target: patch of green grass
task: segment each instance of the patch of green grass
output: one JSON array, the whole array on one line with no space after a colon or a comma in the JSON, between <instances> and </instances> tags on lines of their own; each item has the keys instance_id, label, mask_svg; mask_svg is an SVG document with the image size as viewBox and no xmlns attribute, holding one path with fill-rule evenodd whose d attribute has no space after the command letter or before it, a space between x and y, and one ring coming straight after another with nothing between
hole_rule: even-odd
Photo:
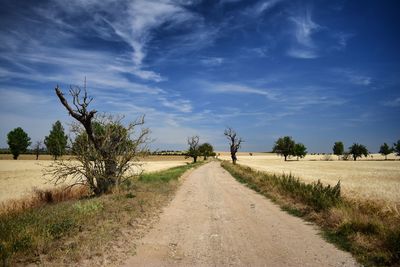
<instances>
[{"instance_id":1,"label":"patch of green grass","mask_svg":"<svg viewBox=\"0 0 400 267\"><path fill-rule=\"evenodd\" d=\"M286 212L313 222L320 226L323 231L323 237L330 242L336 244L339 248L351 252L359 262L366 266L400 266L400 216L394 211L389 211L380 203L364 200L348 199L341 196L340 183L335 186L323 185L320 181L307 184L290 175L275 175L256 171L248 167L222 162L222 166L237 180L274 201Z\"/></svg>"},{"instance_id":2,"label":"patch of green grass","mask_svg":"<svg viewBox=\"0 0 400 267\"><path fill-rule=\"evenodd\" d=\"M196 162L198 163L193 163L181 166L174 167L166 170L156 172L144 173L140 175L139 180L139 181L147 183L160 182L169 182L169 181L178 179L183 173L192 168L197 167L205 163L203 162Z\"/></svg>"}]
</instances>

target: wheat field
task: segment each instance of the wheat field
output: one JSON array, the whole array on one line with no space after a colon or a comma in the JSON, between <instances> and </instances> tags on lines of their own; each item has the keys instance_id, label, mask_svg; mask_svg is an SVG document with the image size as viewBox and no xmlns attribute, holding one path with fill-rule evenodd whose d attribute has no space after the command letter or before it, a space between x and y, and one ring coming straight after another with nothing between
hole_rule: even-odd
<instances>
[{"instance_id":1,"label":"wheat field","mask_svg":"<svg viewBox=\"0 0 400 267\"><path fill-rule=\"evenodd\" d=\"M27 156L22 160L0 160L0 202L10 199L17 199L31 193L34 188L38 188L42 189L54 187L55 186L43 176L44 170L53 162L50 160L32 160ZM133 169L132 172L139 172L142 170L146 172L152 172L186 164L190 160L185 160L184 157L168 158L154 157L149 160L141 162L141 167Z\"/></svg>"},{"instance_id":2,"label":"wheat field","mask_svg":"<svg viewBox=\"0 0 400 267\"><path fill-rule=\"evenodd\" d=\"M347 197L389 201L400 205L400 160L393 160L396 158L393 154L389 156L387 162L380 154L374 154L370 157L355 161L338 161L336 156L316 155L308 155L303 159L297 160L293 158L286 162L280 157L275 154L269 153L253 153L253 157L247 153L243 152L238 154L238 164L245 165L257 170L271 173L282 174L292 174L297 177L306 182L313 182L319 180L326 184L335 185L340 179L343 192ZM220 152L220 159L230 160L229 153Z\"/></svg>"}]
</instances>

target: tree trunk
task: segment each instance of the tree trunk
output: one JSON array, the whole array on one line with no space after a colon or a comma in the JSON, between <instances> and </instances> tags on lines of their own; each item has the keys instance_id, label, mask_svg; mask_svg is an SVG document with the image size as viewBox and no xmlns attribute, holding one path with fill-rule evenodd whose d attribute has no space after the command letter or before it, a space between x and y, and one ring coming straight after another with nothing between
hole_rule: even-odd
<instances>
[{"instance_id":1,"label":"tree trunk","mask_svg":"<svg viewBox=\"0 0 400 267\"><path fill-rule=\"evenodd\" d=\"M231 154L232 162L235 166L237 159L236 154Z\"/></svg>"},{"instance_id":2,"label":"tree trunk","mask_svg":"<svg viewBox=\"0 0 400 267\"><path fill-rule=\"evenodd\" d=\"M284 160L287 161L287 155L284 155Z\"/></svg>"},{"instance_id":3,"label":"tree trunk","mask_svg":"<svg viewBox=\"0 0 400 267\"><path fill-rule=\"evenodd\" d=\"M354 161L356 161L357 158L354 154L353 159L354 157Z\"/></svg>"},{"instance_id":4,"label":"tree trunk","mask_svg":"<svg viewBox=\"0 0 400 267\"><path fill-rule=\"evenodd\" d=\"M385 160L387 160L387 155L385 155Z\"/></svg>"},{"instance_id":5,"label":"tree trunk","mask_svg":"<svg viewBox=\"0 0 400 267\"><path fill-rule=\"evenodd\" d=\"M193 159L193 163L196 163L197 161L197 156L194 156Z\"/></svg>"}]
</instances>

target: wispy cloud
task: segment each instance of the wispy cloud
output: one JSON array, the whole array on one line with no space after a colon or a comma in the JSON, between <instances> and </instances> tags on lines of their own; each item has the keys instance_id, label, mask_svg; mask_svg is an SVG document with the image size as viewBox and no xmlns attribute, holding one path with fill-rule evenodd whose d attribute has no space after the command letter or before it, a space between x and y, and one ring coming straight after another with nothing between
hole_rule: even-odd
<instances>
[{"instance_id":1,"label":"wispy cloud","mask_svg":"<svg viewBox=\"0 0 400 267\"><path fill-rule=\"evenodd\" d=\"M364 86L368 86L371 85L373 80L372 77L368 76L358 72L359 71L348 69L334 69L333 72L343 77L350 83L356 85Z\"/></svg>"},{"instance_id":2,"label":"wispy cloud","mask_svg":"<svg viewBox=\"0 0 400 267\"><path fill-rule=\"evenodd\" d=\"M258 16L271 9L277 5L279 3L284 1L282 0L267 0L265 1L260 1L255 4L247 9L245 12L246 14L254 16Z\"/></svg>"},{"instance_id":3,"label":"wispy cloud","mask_svg":"<svg viewBox=\"0 0 400 267\"><path fill-rule=\"evenodd\" d=\"M230 83L205 83L207 87L207 90L213 93L244 94L252 94L261 95L266 97L269 99L274 100L277 98L278 94L269 89L263 89L250 87L245 85Z\"/></svg>"},{"instance_id":4,"label":"wispy cloud","mask_svg":"<svg viewBox=\"0 0 400 267\"><path fill-rule=\"evenodd\" d=\"M207 66L218 66L220 65L225 61L224 58L220 57L206 57L208 58L203 58L199 61L203 64Z\"/></svg>"},{"instance_id":5,"label":"wispy cloud","mask_svg":"<svg viewBox=\"0 0 400 267\"><path fill-rule=\"evenodd\" d=\"M319 57L317 53L311 49L297 48L292 47L287 51L287 55L288 55L295 58L306 59L313 59Z\"/></svg>"},{"instance_id":6,"label":"wispy cloud","mask_svg":"<svg viewBox=\"0 0 400 267\"><path fill-rule=\"evenodd\" d=\"M288 55L293 57L300 58L314 58L318 57L317 51L318 49L312 37L313 34L321 29L320 25L313 21L312 16L312 9L309 7L301 7L300 9L296 10L294 15L289 16L289 20L292 22L293 28L293 35L296 41L288 51Z\"/></svg>"},{"instance_id":7,"label":"wispy cloud","mask_svg":"<svg viewBox=\"0 0 400 267\"><path fill-rule=\"evenodd\" d=\"M160 97L159 99L161 102L163 106L177 110L184 113L189 113L191 112L193 108L191 102L191 101L183 99L171 100L169 100L164 97Z\"/></svg>"},{"instance_id":8,"label":"wispy cloud","mask_svg":"<svg viewBox=\"0 0 400 267\"><path fill-rule=\"evenodd\" d=\"M383 105L389 107L400 107L400 97L399 97L395 98L395 99L383 102Z\"/></svg>"},{"instance_id":9,"label":"wispy cloud","mask_svg":"<svg viewBox=\"0 0 400 267\"><path fill-rule=\"evenodd\" d=\"M333 33L333 37L335 38L337 42L334 46L334 49L341 50L345 49L347 46L349 39L351 39L354 35L354 34L342 32L335 32L337 33Z\"/></svg>"}]
</instances>

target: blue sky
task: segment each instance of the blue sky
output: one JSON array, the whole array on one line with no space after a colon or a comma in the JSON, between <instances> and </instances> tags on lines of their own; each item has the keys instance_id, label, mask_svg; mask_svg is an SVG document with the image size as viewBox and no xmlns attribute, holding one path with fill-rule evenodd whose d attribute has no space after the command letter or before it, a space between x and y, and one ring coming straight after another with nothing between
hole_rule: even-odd
<instances>
[{"instance_id":1,"label":"blue sky","mask_svg":"<svg viewBox=\"0 0 400 267\"><path fill-rule=\"evenodd\" d=\"M66 93L70 85L82 85L86 76L89 94L94 97L93 107L99 111L125 115L127 121L146 113L146 124L152 131L152 149L185 149L187 136L200 135L200 142L211 142L217 150L229 150L223 135L224 127L233 127L244 140L243 151L269 151L278 137L288 135L307 146L309 152L329 152L334 142L341 139L348 148L354 141L364 144L375 153L383 142L392 143L400 138L400 32L399 1L365 1L205 0L116 1L74 0L24 1L0 0L0 147L6 147L6 134L15 127L22 126L34 141L43 140L56 120L61 120L66 128L72 120L58 101L53 89L58 83Z\"/></svg>"}]
</instances>

